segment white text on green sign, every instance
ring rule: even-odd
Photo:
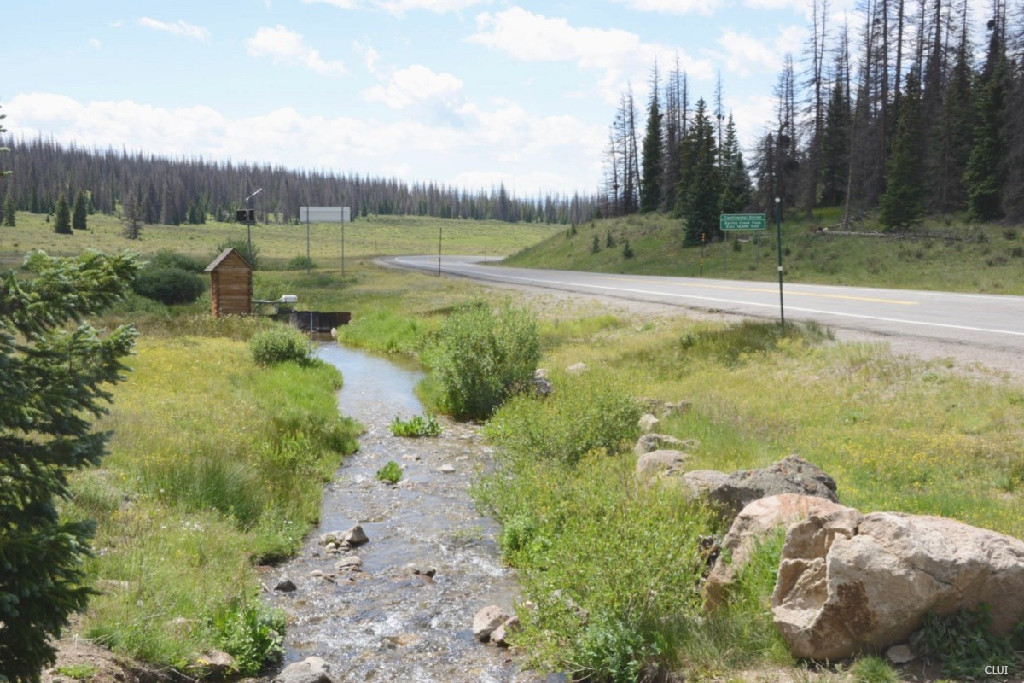
[[[725,231],[761,231],[765,230],[765,215],[762,213],[749,213],[745,214],[720,214],[720,230]]]

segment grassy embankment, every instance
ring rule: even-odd
[[[946,222],[933,221],[922,224],[914,232],[901,236],[882,233],[877,225],[864,220],[855,229],[871,233],[863,236],[834,234],[842,213],[837,209],[821,209],[809,221],[788,213],[782,226],[785,275],[786,281],[876,287],[921,289],[1002,294],[1024,294],[1024,226],[977,225],[960,218]],[[636,216],[593,222],[566,229],[508,259],[509,265],[530,267],[622,273],[688,276],[774,281],[777,277],[777,255],[774,223],[763,233],[747,232],[729,233],[728,242],[709,243],[705,248],[682,248],[682,221],[658,215]],[[627,260],[623,253],[626,240],[635,255]],[[599,251],[593,252],[594,237],[598,238]],[[609,234],[615,246],[607,247]],[[817,230],[832,225],[832,231]]]

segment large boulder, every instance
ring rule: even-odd
[[[825,515],[813,516],[790,527],[783,550],[777,583],[771,599],[773,619],[794,656],[818,659],[837,659],[864,653],[879,653],[889,645],[900,643],[921,626],[926,612],[946,615],[960,608],[975,609],[981,602],[990,605],[993,633],[1005,634],[1024,617],[1024,541],[945,518],[878,512],[866,515],[848,508]]]
[[[705,608],[711,611],[726,603],[729,588],[756,551],[758,544],[776,529],[785,527],[814,515],[828,514],[845,508],[824,498],[797,494],[785,493],[753,501],[745,507],[735,519],[722,541],[718,558],[707,578],[704,586]]]
[[[835,481],[816,466],[797,456],[789,456],[765,469],[736,471],[715,482],[707,480],[697,480],[697,486],[691,485],[687,477],[683,477],[693,492],[705,498],[720,510],[728,518],[734,517],[747,505],[755,500],[784,493],[791,493],[818,497],[838,503]]]

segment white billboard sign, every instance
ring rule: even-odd
[[[350,207],[300,207],[299,219],[301,223],[346,223],[351,222],[351,212]]]

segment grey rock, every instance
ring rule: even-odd
[[[660,424],[660,420],[652,414],[646,413],[640,417],[637,424],[642,433],[651,433]]]
[[[273,679],[273,683],[337,683],[331,675],[329,665],[320,657],[310,657],[302,661],[291,664]]]
[[[666,474],[681,470],[690,456],[685,452],[674,450],[663,449],[645,453],[638,458],[636,466],[636,475],[648,477],[659,474]]]
[[[274,587],[274,591],[285,593],[295,592],[297,588],[296,584],[290,579],[287,577],[281,577],[275,585]]]
[[[362,571],[362,562],[361,558],[355,555],[350,555],[341,559],[335,563],[335,571]]]
[[[495,605],[490,605],[478,611],[474,617],[473,624],[473,632],[474,638],[481,642],[485,643],[489,641],[493,631],[508,620],[511,617],[499,607]]]
[[[716,483],[710,478],[705,479],[708,485],[705,491],[695,491],[721,510],[724,516],[731,518],[738,514],[744,507],[755,500],[784,493],[792,493],[819,497],[834,502],[838,502],[835,481],[816,466],[797,456],[789,456],[767,468],[755,470],[740,470],[727,475],[723,481]]]
[[[898,644],[887,649],[885,655],[887,660],[894,665],[900,665],[908,663],[917,658],[911,649],[907,644]]]

